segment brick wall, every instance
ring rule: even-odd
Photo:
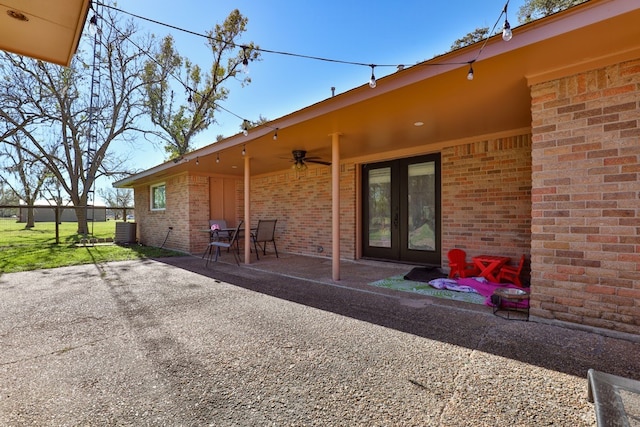
[[[446,255],[451,248],[460,248],[466,251],[468,260],[472,256],[482,254],[510,256],[515,264],[524,253],[529,259],[531,231],[531,140],[529,135],[516,136],[475,142],[443,149],[441,156],[442,160],[442,244],[443,266],[449,264]]]
[[[252,224],[256,225],[259,219],[277,218],[276,239],[278,248],[292,253],[330,257],[332,252],[331,191],[331,168],[310,164],[308,171],[300,172],[289,170],[252,179],[251,188],[251,196]],[[341,190],[341,257],[351,259],[355,258],[355,166],[342,165],[340,182]]]
[[[532,208],[532,315],[637,334],[640,324],[640,59],[536,85],[531,88],[533,133],[532,140],[533,177]]]
[[[200,228],[206,227],[208,216],[208,178],[183,174],[165,179],[166,191],[166,211],[151,211],[150,206],[150,186],[146,185],[135,188],[135,210],[138,236],[141,244],[160,247],[164,243],[165,248],[186,252],[197,252],[202,251],[208,239],[206,233],[192,233],[196,223],[200,224]],[[202,195],[203,187],[205,192],[205,205],[206,212],[204,224],[198,222],[199,209],[202,209]],[[194,236],[192,241],[190,235]],[[173,228],[169,232],[169,227]]]

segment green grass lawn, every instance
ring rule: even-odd
[[[55,224],[51,222],[37,222],[32,229],[24,229],[24,223],[17,223],[15,219],[3,218],[0,221],[0,273],[5,273],[66,266],[114,261],[171,256],[179,256],[183,254],[163,249],[136,245],[126,246],[120,246],[115,244],[77,245],[85,236],[76,234],[77,223],[62,223],[59,227],[60,245],[55,244]],[[104,238],[113,238],[115,234],[115,221],[89,223],[89,230],[94,232],[87,237]]]

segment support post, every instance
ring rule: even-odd
[[[250,166],[250,158],[247,154],[244,159],[244,264],[251,264],[251,224],[250,217],[251,219],[250,198],[250,179],[251,175]]]
[[[340,133],[331,133],[332,141],[332,222],[332,280],[336,281],[340,280],[340,158],[339,145]]]

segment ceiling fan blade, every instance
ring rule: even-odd
[[[316,160],[307,158],[303,160],[308,163],[322,164],[323,165],[330,166],[331,164],[331,162],[320,160]]]

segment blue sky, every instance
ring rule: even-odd
[[[224,20],[232,10],[237,8],[248,20],[247,30],[240,43],[253,42],[264,49],[366,64],[414,64],[446,52],[454,41],[479,27],[493,27],[504,7],[506,0],[466,0],[381,2],[354,0],[293,1],[289,0],[183,0],[179,2],[164,0],[119,0],[116,7],[125,11],[202,34]],[[368,82],[371,72],[369,67],[340,64],[267,53],[262,53],[262,61],[250,63],[249,71],[252,83],[244,88],[234,84],[228,86],[231,94],[223,106],[240,117],[255,121],[260,115],[272,120],[330,97],[332,85],[339,94]],[[142,20],[134,19],[140,28],[161,37],[172,33],[179,52],[204,68],[211,65],[211,56],[205,39]],[[215,141],[216,135],[230,136],[240,131],[241,120],[235,116],[221,111],[216,117],[218,122],[197,137],[195,147],[199,148]],[[165,155],[162,149],[141,141],[145,146],[135,157],[134,167],[145,169],[163,162]],[[524,0],[510,0],[507,16],[513,28],[517,25],[517,13]],[[377,67],[374,72],[378,78],[396,71],[394,67]],[[497,27],[502,27],[503,17]]]

